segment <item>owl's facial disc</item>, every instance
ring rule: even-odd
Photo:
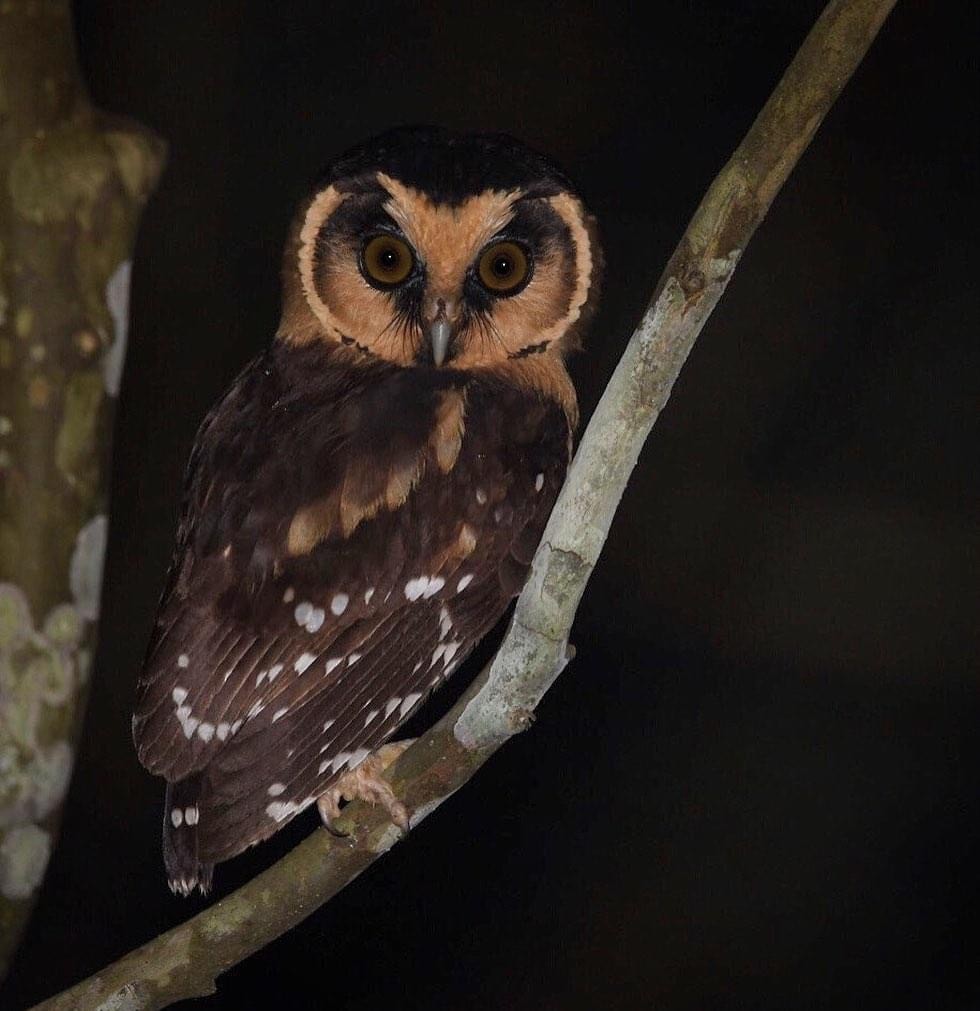
[[[561,340],[576,321],[589,294],[592,277],[591,247],[581,203],[567,192],[541,194],[520,189],[484,191],[454,203],[442,203],[380,171],[326,187],[309,206],[300,234],[298,264],[304,298],[321,326],[321,339],[340,341],[363,353],[402,365],[468,368],[549,351],[561,353]]]

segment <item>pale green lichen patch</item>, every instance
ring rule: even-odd
[[[248,922],[255,913],[250,902],[236,898],[230,898],[211,910],[207,918],[202,922],[200,930],[202,937],[209,941],[216,941],[235,933]]]
[[[89,487],[96,480],[100,455],[95,450],[100,408],[104,397],[103,377],[93,370],[76,373],[69,381],[65,393],[62,422],[56,439],[55,456],[57,468],[73,487]]]
[[[125,259],[114,271],[106,286],[106,304],[113,322],[114,337],[103,358],[103,378],[106,392],[114,398],[119,393],[125,358],[128,336],[130,284],[132,263]]]
[[[75,647],[80,643],[84,629],[84,622],[75,607],[64,603],[52,609],[45,621],[43,629],[44,635],[55,645],[62,649],[69,650]]]
[[[16,648],[28,638],[32,631],[32,621],[29,604],[25,594],[17,587],[12,584],[0,584],[0,653],[11,651]]]
[[[58,741],[50,747],[39,751],[36,755],[29,772],[29,777],[34,791],[33,808],[34,816],[39,820],[46,818],[60,803],[67,789],[73,763],[71,750],[66,741]]]
[[[140,1011],[147,1006],[147,996],[143,987],[134,983],[129,983],[116,991],[95,1007],[93,1011]]]
[[[0,327],[2,327],[6,321],[9,304],[9,298],[6,291],[4,266],[5,252],[3,243],[0,241]],[[0,107],[0,119],[2,119],[2,107]]]
[[[109,131],[104,136],[115,157],[118,172],[128,195],[139,203],[144,202],[155,185],[158,177],[163,153],[163,146],[156,140],[144,134],[129,132]]]
[[[73,215],[87,228],[90,224],[91,208],[116,166],[111,149],[100,135],[73,123],[66,123],[25,142],[9,169],[8,184],[15,211],[34,224],[42,225],[63,221]]]
[[[86,621],[95,621],[99,613],[103,569],[108,533],[108,520],[104,514],[98,514],[85,525],[78,535],[70,563],[69,582],[73,598],[78,611]]]
[[[16,311],[14,322],[14,330],[17,336],[22,339],[26,339],[31,333],[33,327],[34,317],[34,313],[32,308],[28,306],[22,306]]]
[[[67,788],[73,755],[60,727],[81,676],[77,651],[86,623],[78,608],[70,603],[56,606],[47,616],[40,631],[35,629],[26,595],[13,584],[0,584],[0,828],[13,829],[45,818],[59,805]]]
[[[7,832],[0,844],[0,893],[11,899],[26,899],[30,896],[42,880],[51,853],[51,842],[49,834],[37,825],[29,824],[16,827]]]

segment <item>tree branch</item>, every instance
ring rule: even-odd
[[[740,254],[842,88],[860,62],[895,0],[834,0],[826,8],[735,154],[713,183],[685,232],[590,422],[549,523],[503,645],[489,667],[445,718],[421,738],[389,771],[396,792],[412,813],[413,827],[456,791],[499,746],[528,725],[533,709],[566,664],[566,641],[576,610],[641,447],[662,408],[700,330],[729,282]],[[68,991],[37,1007],[50,1010],[74,1008],[153,1009],[181,999],[214,992],[216,977],[296,924],[345,886],[398,840],[398,832],[381,811],[356,803],[345,810],[339,827],[350,834],[342,841],[317,831],[278,863],[227,898]]]
[[[16,945],[44,874],[72,764],[98,614],[107,523],[109,439],[125,351],[131,250],[140,212],[163,166],[163,144],[133,123],[109,119],[91,107],[77,66],[69,0],[5,0],[0,6],[0,975]]]

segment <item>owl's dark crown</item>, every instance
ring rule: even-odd
[[[512,137],[502,134],[456,134],[439,126],[396,127],[347,151],[328,167],[322,178],[322,184],[337,184],[338,188],[357,190],[360,177],[373,183],[377,172],[383,172],[426,194],[435,202],[458,206],[470,197],[489,189],[503,191],[521,190],[527,195],[545,197],[562,192],[576,192],[571,182],[553,162]]]

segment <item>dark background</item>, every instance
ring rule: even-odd
[[[535,729],[510,745],[465,789],[329,906],[221,980],[211,1008],[728,1009],[980,1009],[980,896],[975,576],[977,467],[976,118],[972,111],[977,27],[974,5],[902,1],[763,224],[689,362],[633,478],[573,633],[579,656],[544,702]],[[169,894],[159,856],[160,786],[137,766],[128,736],[131,695],[170,551],[181,472],[197,423],[234,374],[270,338],[277,320],[279,253],[292,207],[320,168],[345,146],[392,124],[423,121],[511,132],[555,156],[578,182],[602,225],[608,263],[604,303],[574,374],[588,414],[697,200],[742,136],[822,6],[819,2],[684,0],[654,4],[653,30],[641,31],[637,4],[140,3],[78,0],[81,63],[100,106],[137,117],[170,141],[170,166],[147,210],[135,261],[132,335],[118,422],[112,526],[100,647],[85,732],[60,839],[33,922],[0,1003],[17,1008],[61,989],[202,907]],[[218,870],[217,894],[237,886],[314,827],[312,812],[270,843]]]

